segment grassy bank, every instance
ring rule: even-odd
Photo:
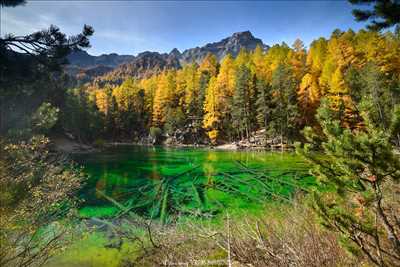
[[[172,266],[180,264],[212,266],[221,266],[227,265],[229,260],[236,266],[361,266],[362,258],[356,258],[346,253],[339,243],[336,235],[321,228],[312,211],[304,207],[304,200],[299,200],[292,204],[275,204],[266,206],[263,210],[256,214],[221,214],[217,220],[209,220],[187,219],[165,226],[129,216],[117,222],[109,220],[107,227],[90,232],[86,232],[70,247],[47,264],[47,267],[58,266]]]

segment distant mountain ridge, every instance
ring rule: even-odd
[[[110,67],[116,67],[121,64],[125,63],[134,59],[135,57],[132,55],[119,55],[115,53],[107,54],[103,54],[99,56],[94,56],[89,54],[85,51],[81,50],[78,50],[71,53],[67,58],[70,64],[71,65],[75,65],[79,67],[92,67],[98,65],[102,65]]]
[[[254,37],[250,31],[236,32],[229,37],[217,42],[207,44],[201,47],[187,49],[181,53],[178,49],[174,48],[170,53],[160,53],[147,51],[140,53],[136,56],[131,55],[105,54],[98,56],[93,56],[84,51],[75,51],[68,56],[69,63],[68,70],[73,75],[77,73],[84,76],[89,79],[94,77],[87,73],[102,75],[111,72],[109,76],[116,75],[121,77],[128,76],[139,77],[147,76],[155,72],[161,71],[164,69],[178,69],[185,65],[194,62],[200,63],[208,53],[214,54],[219,61],[229,53],[235,58],[241,49],[252,51],[259,45],[264,50],[270,48],[264,44],[262,40]],[[95,67],[95,71],[91,70]],[[96,71],[100,69],[103,71]]]

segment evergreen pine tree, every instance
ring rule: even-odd
[[[266,130],[268,126],[270,118],[271,108],[271,89],[269,84],[262,80],[258,80],[257,83],[257,92],[258,92],[256,104],[257,108],[257,116],[256,116],[259,127],[264,129]]]
[[[233,105],[232,114],[233,126],[237,131],[239,137],[242,138],[244,137],[249,138],[250,124],[250,102],[249,95],[250,91],[251,75],[250,71],[245,65],[241,65],[237,71],[237,78],[233,98]]]
[[[311,163],[313,175],[318,179],[319,189],[314,192],[312,205],[321,219],[324,226],[340,234],[343,243],[350,252],[358,254],[363,252],[376,266],[398,266],[400,262],[400,226],[398,222],[397,214],[400,207],[400,199],[398,195],[400,176],[400,158],[394,154],[389,133],[375,126],[369,115],[371,111],[367,109],[360,109],[365,125],[362,130],[353,130],[342,127],[340,118],[344,115],[335,110],[330,109],[331,105],[325,98],[318,112],[317,117],[324,135],[320,136],[309,127],[305,128],[305,135],[309,143],[302,148],[298,144],[297,151]],[[322,149],[322,158],[320,149]]]
[[[296,94],[296,84],[293,78],[293,74],[290,68],[282,64],[280,64],[274,72],[272,78],[272,98],[273,106],[271,116],[271,120],[268,128],[272,134],[280,138],[281,143],[287,142],[295,136],[297,131],[297,122],[298,112]]]

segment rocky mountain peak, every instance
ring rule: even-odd
[[[182,54],[180,61],[181,64],[189,63],[193,61],[200,62],[204,59],[207,54],[210,53],[214,54],[220,60],[228,54],[230,54],[235,58],[242,48],[251,51],[255,49],[258,45],[266,51],[269,47],[263,43],[261,39],[255,38],[250,31],[243,31],[234,33],[230,36],[218,42],[210,43],[202,47],[198,47],[186,50]]]
[[[179,57],[181,55],[180,51],[176,48],[174,48],[174,50],[173,48],[169,54],[171,57],[171,55],[177,57]]]
[[[241,32],[237,32],[232,34],[231,38],[236,39],[246,40],[255,39],[255,38],[251,32],[249,31],[245,31]]]
[[[254,50],[258,44],[260,46],[266,50],[268,47],[263,43],[261,39],[255,38],[250,31],[242,31],[244,32],[239,32],[232,34],[232,36],[228,38],[224,39],[225,43],[225,49],[230,52],[233,56],[237,55],[237,54],[242,48],[248,50]]]
[[[115,69],[110,74],[121,77],[143,77],[167,69],[178,69],[185,65],[194,62],[200,63],[206,56],[209,53],[213,54],[220,60],[230,53],[235,58],[242,48],[252,52],[258,45],[265,50],[269,48],[261,39],[255,38],[250,31],[235,32],[230,36],[217,42],[205,44],[206,45],[185,50],[181,53],[177,48],[172,49],[170,53],[162,53],[147,51],[140,53],[136,56],[122,55],[118,55],[114,53],[97,56],[91,56],[85,51],[79,51],[70,55],[69,58],[71,67],[88,69],[101,65]],[[96,73],[100,73],[96,67]],[[100,70],[104,71],[105,67]]]

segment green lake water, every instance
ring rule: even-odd
[[[234,212],[257,212],[265,203],[282,202],[291,197],[294,191],[313,185],[313,178],[309,176],[307,166],[298,156],[293,153],[268,152],[264,151],[227,151],[207,149],[182,148],[143,147],[135,146],[117,146],[98,153],[77,155],[75,160],[83,166],[89,178],[81,193],[81,197],[84,201],[80,210],[81,217],[99,217],[112,216],[122,212],[111,199],[115,200],[130,211],[139,215],[168,222],[181,217],[214,217],[228,209]]]

